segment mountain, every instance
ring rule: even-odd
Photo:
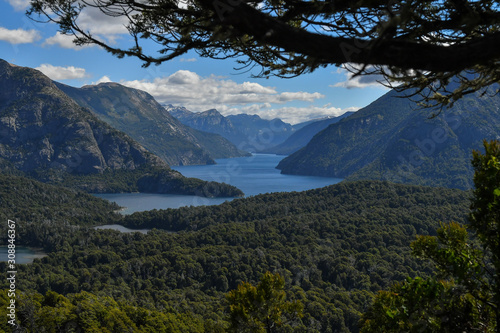
[[[292,126],[294,130],[298,130],[310,124],[320,121],[326,120],[332,118],[336,118],[332,116],[325,116],[327,117],[317,118],[311,119],[303,122],[292,125]]]
[[[171,165],[215,164],[214,158],[224,158],[244,156],[244,152],[240,151],[227,140],[218,135],[199,131],[186,126],[173,117],[149,94],[143,91],[126,87],[116,83],[104,83],[76,88],[56,83],[59,88],[72,98],[81,106],[89,109],[93,112],[102,120],[121,131],[125,132],[149,150],[163,159]]]
[[[181,107],[175,107],[167,104],[166,108],[173,116],[186,125],[199,130],[218,134],[229,140],[240,149],[252,152],[258,152],[281,143],[294,132],[294,128],[289,124],[278,119],[268,120],[263,119],[256,115],[249,115],[243,114],[224,117],[217,110],[213,109],[202,112],[193,112]]]
[[[245,150],[248,150],[254,152],[259,152],[283,142],[294,132],[293,126],[277,118],[270,120],[262,119],[257,115],[239,114],[237,115],[231,115],[227,117],[237,129],[238,128],[242,135],[239,143],[235,144]]]
[[[169,104],[166,108],[171,115],[182,122],[182,123],[199,130],[212,133],[216,133],[226,138],[231,141],[233,141],[240,135],[239,130],[235,128],[231,121],[226,118],[215,109],[211,109],[203,112],[195,113],[197,112],[192,112],[183,107],[175,107]]]
[[[274,147],[272,147],[263,151],[265,153],[269,153],[281,155],[289,155],[295,152],[301,148],[307,145],[310,140],[318,133],[332,124],[336,123],[342,119],[351,115],[355,112],[347,112],[337,117],[330,117],[319,120],[312,120],[307,122],[294,125],[295,132],[282,143]]]
[[[0,183],[3,187],[0,191],[0,218],[5,221],[9,219],[23,222],[23,233],[27,234],[27,231],[37,224],[47,226],[57,221],[81,226],[86,225],[107,224],[114,223],[120,220],[121,215],[115,212],[120,208],[116,203],[108,201],[87,193],[40,182],[29,178],[0,174]],[[0,226],[0,230],[7,232],[7,224]],[[24,242],[23,245],[31,245]]]
[[[431,118],[431,110],[419,110],[415,104],[394,90],[389,92],[363,109],[318,133],[305,147],[281,161],[277,167],[282,173],[336,177],[352,179],[378,179],[435,186],[443,186],[466,189],[472,187],[472,169],[470,165],[471,153],[473,149],[481,149],[483,139],[496,139],[500,130],[500,96],[492,94],[496,87],[482,97],[478,94],[467,95],[455,103],[453,107],[443,110],[438,116]]]
[[[60,89],[47,77],[40,72],[30,68],[15,66],[0,59],[0,165],[6,173],[28,175],[42,181],[70,186],[92,192],[140,191],[145,192],[174,193],[227,196],[228,194],[241,195],[241,191],[229,185],[210,183],[184,177],[179,173],[170,169],[162,159],[151,153],[124,133],[118,131],[99,119],[88,110],[80,106]]]

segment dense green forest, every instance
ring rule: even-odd
[[[418,234],[433,235],[440,221],[465,221],[469,202],[469,192],[447,189],[394,184],[375,181],[345,182],[319,189],[302,192],[268,194],[230,201],[218,206],[193,207],[145,212],[122,217],[113,212],[117,207],[81,192],[71,191],[21,178],[2,177],[2,219],[17,219],[18,244],[44,248],[48,256],[25,265],[17,265],[18,323],[30,332],[69,331],[68,327],[79,327],[83,333],[99,327],[99,332],[123,332],[122,327],[129,327],[131,332],[217,332],[229,327],[228,304],[225,295],[243,282],[255,283],[267,272],[279,273],[284,279],[287,299],[303,304],[303,317],[282,326],[279,332],[357,332],[361,314],[367,309],[378,290],[387,288],[394,282],[417,276],[426,276],[433,271],[432,266],[412,256],[409,245]],[[145,234],[92,229],[92,225],[108,222],[143,228],[156,228]],[[6,307],[0,306],[0,315],[5,317]],[[6,263],[0,263],[0,270],[7,271]],[[4,279],[0,287],[5,290],[8,284]],[[57,324],[47,318],[57,318]],[[7,301],[3,294],[0,303]]]
[[[196,178],[191,178],[185,177],[174,171],[156,167],[146,166],[142,166],[134,170],[107,170],[102,173],[97,174],[77,175],[67,174],[61,175],[49,170],[44,170],[36,173],[35,178],[48,179],[54,184],[78,190],[82,190],[89,193],[120,193],[125,192],[129,193],[134,192],[157,193],[172,193],[188,195],[196,195],[204,197],[240,197],[244,195],[242,191],[234,186],[224,183],[219,183],[212,181],[206,181]]]
[[[43,183],[36,180],[18,176],[0,174],[0,217],[4,222],[8,219],[17,220],[21,223],[24,232],[26,226],[58,223],[66,225],[77,225],[82,226],[108,223],[122,219],[121,215],[115,213],[120,207],[114,203],[98,198],[90,194],[80,191]],[[0,228],[5,229],[7,223],[1,223]],[[4,237],[7,233],[2,233],[0,237]]]

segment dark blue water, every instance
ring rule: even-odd
[[[250,157],[246,157],[216,160],[217,164],[213,165],[191,166],[177,166],[171,168],[181,172],[184,176],[198,178],[209,181],[224,182],[236,186],[244,192],[245,196],[249,196],[263,193],[301,191],[318,188],[337,183],[343,179],[322,177],[287,175],[283,175],[275,168],[283,156],[267,154],[255,154]],[[96,196],[116,202],[123,207],[127,207],[122,213],[129,214],[134,212],[155,209],[176,208],[184,206],[212,205],[219,204],[233,198],[205,198],[194,196],[157,194],[134,193],[130,194],[100,194]]]

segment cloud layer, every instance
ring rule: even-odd
[[[18,29],[10,30],[0,26],[0,40],[6,41],[12,44],[22,44],[31,43],[35,42],[41,38],[39,32],[33,29],[29,30]]]
[[[65,35],[59,32],[58,32],[53,36],[48,38],[44,41],[43,46],[50,46],[55,45],[63,48],[77,50],[77,51],[83,49],[83,48],[92,47],[92,45],[78,46],[77,45],[73,43],[74,37],[75,36],[69,35]]]
[[[90,76],[86,73],[85,69],[72,66],[64,67],[59,66],[55,66],[48,64],[43,64],[36,68],[36,69],[40,71],[46,75],[53,80],[81,79]]]
[[[108,44],[113,45],[123,35],[128,33],[126,26],[128,20],[125,16],[119,17],[115,17],[103,14],[98,8],[86,7],[78,16],[77,24],[83,31],[88,31],[96,38]],[[49,46],[53,45],[69,49],[78,50],[84,47],[91,47],[96,45],[77,46],[73,42],[75,36],[69,35],[65,35],[59,32],[58,31],[55,35],[46,39],[43,45]]]
[[[121,83],[130,87],[147,91],[155,97],[160,103],[181,104],[196,110],[214,107],[221,104],[228,105],[240,105],[252,103],[284,103],[292,101],[307,101],[311,102],[324,97],[321,93],[297,92],[286,92],[280,93],[273,87],[268,87],[252,82],[237,83],[231,80],[227,80],[213,75],[208,77],[204,78],[193,72],[186,70],[180,70],[167,77],[156,78],[151,81],[147,80],[123,81]]]
[[[322,93],[301,91],[293,92],[278,92],[275,87],[264,86],[254,82],[246,82],[240,83],[213,75],[208,77],[202,77],[195,73],[187,70],[180,70],[169,76],[147,80],[121,81],[120,83],[126,86],[146,91],[155,97],[160,103],[165,104],[181,105],[193,111],[203,111],[211,108],[215,108],[225,115],[242,113],[257,114],[263,118],[270,119],[278,117],[288,122],[295,123],[315,118],[340,115],[346,111],[327,105],[322,107],[314,106],[305,107],[285,106],[284,104],[297,104],[312,103],[325,97]]]
[[[30,0],[7,0],[10,5],[17,11],[23,11],[28,8],[28,7],[30,4]]]
[[[347,80],[336,83],[330,87],[340,87],[350,89],[362,88],[373,87],[386,88],[379,82],[387,82],[383,75],[377,74],[354,76],[354,74],[344,68],[339,68],[337,73],[344,73]],[[349,65],[355,72],[356,66]],[[370,66],[366,69],[366,72],[370,73]]]

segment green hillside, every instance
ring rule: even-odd
[[[52,80],[35,69],[16,66],[0,59],[0,171],[7,174],[26,175],[45,182],[81,189],[90,192],[129,192],[134,191],[164,193],[191,194],[206,196],[242,196],[242,192],[233,186],[186,178],[176,171],[170,169],[164,161],[124,133],[117,130],[99,119],[87,109],[80,106],[56,86]]]
[[[472,169],[470,165],[470,152],[474,149],[481,149],[483,139],[496,139],[500,130],[500,97],[496,95],[466,95],[451,108],[443,110],[438,116],[431,118],[432,111],[418,109],[416,104],[405,98],[401,98],[404,94],[391,91],[355,114],[327,128],[315,136],[307,146],[281,161],[278,167],[283,173],[335,177],[352,179],[375,179],[434,186],[443,186],[466,189],[472,187]]]
[[[90,109],[102,120],[127,134],[171,165],[215,164],[213,159],[245,156],[244,152],[240,151],[227,140],[220,136],[212,133],[202,132],[184,125],[173,117],[150,95],[143,91],[126,87],[116,83],[102,83],[98,85],[87,86],[76,88],[57,83],[58,87],[75,100],[80,105]]]
[[[254,283],[267,271],[278,273],[285,278],[288,297],[304,303],[304,317],[286,329],[290,332],[357,332],[360,315],[368,306],[377,291],[409,276],[425,276],[432,268],[410,255],[409,245],[417,234],[432,234],[440,221],[464,221],[468,206],[468,193],[457,190],[403,185],[381,182],[366,181],[344,183],[305,192],[268,194],[232,201],[219,206],[197,207],[138,213],[128,216],[121,222],[129,226],[165,228],[178,231],[174,233],[155,229],[146,235],[80,227],[45,226],[47,231],[22,235],[25,242],[44,247],[50,255],[29,265],[19,265],[18,289],[32,299],[51,291],[66,296],[67,300],[60,298],[58,302],[69,302],[73,299],[93,299],[92,304],[101,304],[102,315],[93,322],[98,327],[106,327],[117,320],[128,321],[130,330],[137,332],[156,320],[159,312],[173,320],[172,332],[189,319],[193,325],[185,332],[222,332],[227,325],[227,305],[224,295],[243,281]],[[74,321],[89,312],[90,303],[82,301],[81,312],[75,312],[70,305],[67,312],[59,312],[61,325]],[[23,326],[41,324],[52,308],[46,308],[50,303],[41,301],[35,323],[25,318]],[[141,320],[131,311],[117,317],[110,314],[124,313],[126,306],[151,309]],[[1,262],[0,269],[6,269]],[[6,280],[0,287],[5,288]],[[101,318],[111,318],[103,322]]]

